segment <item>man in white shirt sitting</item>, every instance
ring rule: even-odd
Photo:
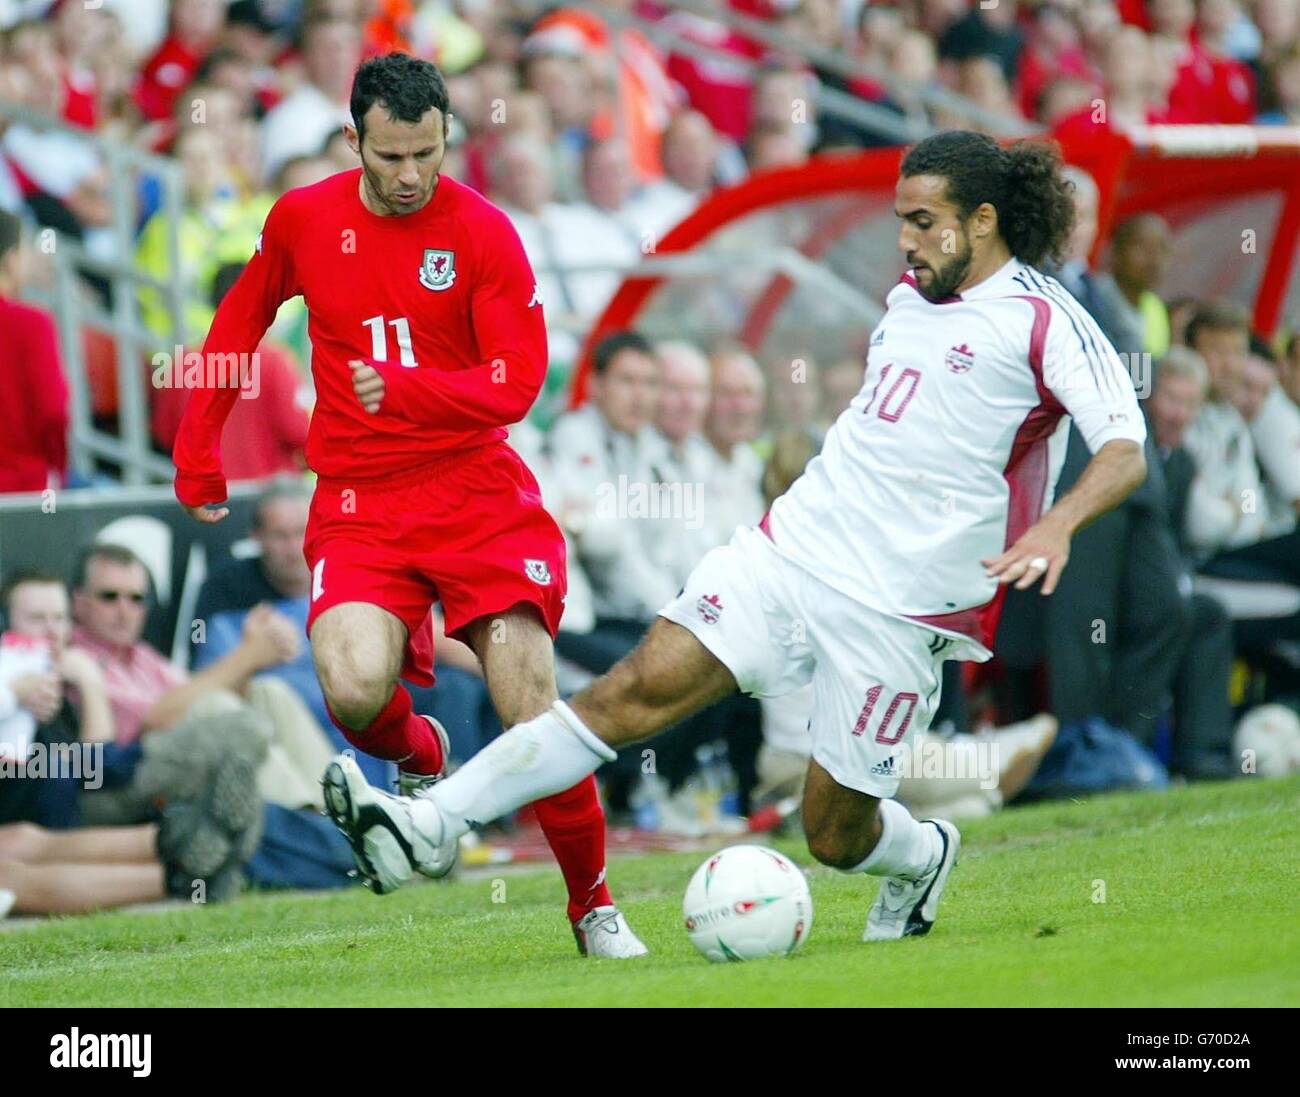
[[[632,201],[637,222],[659,239],[694,211],[705,200],[716,184],[738,181],[743,175],[743,159],[733,145],[727,156],[709,120],[698,111],[685,110],[675,116],[663,134],[661,152],[665,176],[645,186]]]
[[[660,365],[648,341],[632,331],[609,336],[594,351],[590,403],[559,418],[548,437],[548,445],[558,497],[550,501],[553,514],[574,540],[578,557],[592,581],[597,627],[584,639],[586,647],[600,643],[602,654],[586,651],[565,654],[598,673],[631,648],[664,599],[676,593],[677,585],[650,557],[646,530],[649,488],[654,482],[653,464],[662,447],[651,426],[660,396]]]
[[[519,234],[545,301],[548,327],[564,326],[585,332],[604,309],[623,278],[623,271],[641,258],[636,245],[613,218],[590,204],[554,202],[554,165],[549,149],[534,136],[518,133],[503,138],[490,164],[493,197],[506,211]],[[557,346],[552,334],[552,357],[569,357],[569,349]]]
[[[765,397],[765,379],[760,367],[749,353],[738,347],[719,349],[712,356],[712,395],[704,432],[712,450],[704,496],[707,518],[716,545],[725,544],[738,527],[754,525],[762,518],[765,508],[761,490],[762,462],[751,445],[761,432]]]
[[[677,594],[695,561],[666,558],[664,547],[676,530],[703,519],[693,536],[713,535],[714,526],[707,521],[711,488],[706,487],[702,503],[694,480],[689,498],[666,462],[671,450],[652,425],[661,403],[661,364],[647,340],[632,331],[610,335],[594,349],[590,403],[558,420],[548,439],[553,473],[560,493],[547,503],[576,548],[576,558],[590,578],[596,612],[595,626],[583,635],[560,633],[555,641],[558,654],[594,673],[604,673],[635,647],[662,604]],[[750,770],[758,739],[754,702],[738,695],[697,714],[652,740],[656,773],[665,779],[669,793],[678,790],[695,768],[695,748],[747,723],[739,738],[754,745],[749,758]],[[612,814],[627,811],[632,784],[641,770],[642,752],[630,751],[602,773]],[[710,473],[716,459],[711,448],[703,458]],[[673,354],[675,376],[681,372],[681,349]],[[741,772],[741,787],[753,786],[751,775]]]
[[[716,524],[709,519],[708,481],[716,457],[703,432],[711,394],[711,364],[702,351],[685,341],[666,341],[655,345],[662,368],[662,386],[655,426],[663,445],[663,453],[656,467],[659,481],[680,485],[681,511],[656,527],[656,558],[680,587],[703,554],[723,542],[716,537]]]
[[[350,96],[354,75],[362,57],[361,31],[351,22],[343,18],[322,17],[308,22],[303,31],[303,56],[307,80],[269,112],[262,125],[262,159],[265,178],[273,179],[285,163],[294,157],[318,154],[331,134],[350,121]]]
[[[1300,484],[1296,483],[1300,445],[1300,412],[1275,382],[1259,397],[1247,382],[1250,343],[1249,320],[1242,308],[1212,302],[1199,308],[1188,325],[1187,343],[1205,359],[1209,377],[1209,396],[1189,430],[1184,444],[1197,467],[1187,506],[1186,532],[1188,542],[1203,560],[1200,573],[1218,579],[1300,587],[1300,532],[1295,529],[1295,513],[1300,510]],[[1239,650],[1261,656],[1274,650],[1279,642],[1300,641],[1300,612],[1283,606],[1281,615],[1244,618],[1232,605]],[[1269,487],[1282,506],[1269,506]],[[1252,419],[1245,419],[1238,407],[1245,407]]]

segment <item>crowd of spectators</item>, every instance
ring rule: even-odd
[[[306,570],[300,552],[287,550],[286,529],[300,531],[307,506],[300,487],[265,494],[257,507],[253,535],[262,551],[252,569],[228,568],[210,577],[200,594],[211,615],[195,636],[198,654],[189,671],[175,665],[142,638],[154,594],[152,573],[131,548],[105,540],[86,546],[69,577],[41,569],[16,570],[6,577],[0,597],[7,624],[4,639],[23,643],[29,657],[0,683],[0,752],[8,766],[0,790],[0,884],[20,913],[70,913],[172,896],[205,903],[230,897],[245,880],[268,886],[335,887],[347,883],[351,860],[347,846],[321,816],[319,773],[342,744],[330,725],[319,722],[319,687],[303,677],[298,657],[305,649],[298,605],[306,603]],[[385,767],[369,762],[373,780],[386,780]],[[254,595],[258,600],[240,612],[232,610]],[[21,736],[24,717],[31,723],[26,741]]]
[[[144,320],[165,348],[203,338],[221,265],[246,260],[270,204],[281,193],[357,164],[339,131],[346,119],[351,76],[361,58],[398,47],[436,59],[447,74],[455,121],[445,170],[507,207],[544,282],[558,389],[586,328],[608,300],[619,276],[718,185],[736,182],[751,171],[802,163],[812,153],[897,143],[897,135],[819,105],[819,89],[838,92],[930,126],[967,125],[1007,134],[1031,122],[1066,132],[1146,123],[1300,122],[1300,29],[1297,0],[1055,0],[1045,3],[908,0],[887,4],[834,0],[719,0],[750,32],[672,5],[636,0],[607,0],[607,19],[559,5],[489,0],[106,0],[93,6],[64,0],[0,0],[0,95],[74,126],[68,133],[0,120],[0,208],[77,238],[99,259],[117,248],[108,173],[101,154],[77,129],[173,157],[184,169],[180,270],[171,271],[159,179],[143,178],[136,198],[137,264],[162,284],[180,283],[185,304],[177,333],[162,294],[146,287],[139,297]],[[302,309],[286,306],[273,331],[308,375],[309,352]],[[925,89],[953,89],[984,112],[973,122],[926,98]],[[654,44],[627,16],[672,33],[677,46]],[[112,386],[100,380],[96,411],[113,412]]]
[[[1158,122],[1300,123],[1300,0],[1056,0],[1041,5],[930,0],[871,5],[831,0],[731,0],[733,10],[767,24],[784,50],[667,3],[608,2],[609,12],[657,19],[716,56],[660,50],[640,31],[564,8],[486,0],[107,0],[97,7],[48,0],[0,0],[0,95],[87,131],[175,158],[183,173],[179,269],[172,270],[160,180],[145,175],[136,194],[135,259],[142,272],[184,291],[179,332],[159,286],[139,289],[140,316],[164,350],[197,345],[249,255],[277,195],[358,165],[341,134],[354,67],[366,55],[402,47],[435,59],[446,70],[455,121],[444,170],[502,204],[521,234],[546,298],[553,364],[541,413],[511,429],[570,545],[570,591],[557,648],[562,689],[574,690],[627,653],[702,555],[760,516],[799,473],[862,385],[862,362],[760,357],[722,332],[708,346],[618,332],[595,350],[588,404],[559,415],[578,345],[628,269],[717,186],[833,150],[893,142],[814,106],[818,83],[931,125],[958,124],[918,94],[924,86],[954,88],[1009,126],[1034,121],[1067,131]],[[1060,726],[1099,717],[1159,750],[1174,772],[1193,780],[1241,773],[1232,745],[1233,721],[1248,700],[1300,699],[1300,336],[1265,343],[1234,306],[1163,294],[1171,230],[1153,214],[1117,226],[1105,271],[1090,268],[1099,199],[1092,177],[1072,168],[1078,222],[1068,261],[1055,273],[1132,363],[1149,422],[1148,482],[1122,507],[1079,534],[1058,593],[1009,596],[993,669],[950,668],[938,730],[952,734],[1025,719],[989,810],[1018,793]],[[317,827],[318,773],[337,742],[302,635],[309,581],[300,550],[307,503],[299,487],[279,483],[261,499],[251,534],[260,551],[210,577],[195,613],[207,630],[182,671],[141,641],[151,577],[127,547],[89,549],[75,575],[6,575],[7,628],[44,637],[50,664],[0,697],[38,717],[40,742],[103,742],[112,786],[92,793],[1,784],[0,837],[0,883],[28,910],[70,911],[183,893],[199,878],[219,898],[243,880],[331,887],[344,879],[347,852]],[[0,491],[30,491],[67,483],[68,396],[51,319],[19,301],[25,283],[49,276],[22,225],[56,228],[103,259],[115,249],[108,175],[96,147],[74,134],[8,122],[0,110],[0,374],[13,398],[0,407]],[[653,774],[637,749],[601,773],[613,818],[688,832],[700,830],[701,781],[737,817],[792,789],[805,752],[806,696],[779,703],[731,698],[659,737]],[[286,303],[262,348],[262,396],[237,402],[223,448],[231,481],[300,474],[312,396],[305,305]],[[439,635],[439,683],[415,702],[447,724],[457,762],[499,733],[473,653]],[[150,389],[152,439],[164,455],[174,438],[184,394],[164,385]],[[856,79],[806,61],[802,45],[837,51],[883,75]],[[214,732],[237,750],[198,752],[193,773],[176,761]],[[113,382],[90,377],[97,417],[113,416]],[[1059,490],[1066,490],[1087,459],[1076,432]],[[108,300],[108,284],[88,277],[83,292]],[[1242,668],[1265,685],[1242,691]]]

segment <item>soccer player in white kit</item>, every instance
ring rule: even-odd
[[[885,878],[868,916],[865,940],[926,934],[960,847],[959,831],[947,820],[916,820],[893,797],[900,780],[898,758],[914,730],[927,728],[939,700],[942,663],[951,658],[987,661],[1006,585],[1052,592],[1068,559],[1071,533],[1121,502],[1144,479],[1144,423],[1129,375],[1113,348],[1076,300],[1034,265],[1060,252],[1072,228],[1072,199],[1054,150],[1031,142],[1004,148],[980,134],[947,131],[922,141],[903,159],[894,203],[908,270],[887,297],[887,311],[870,339],[863,387],[829,432],[823,450],[757,528],[744,528],[701,560],[680,596],[663,609],[638,648],[587,689],[507,732],[450,777],[410,800],[370,789],[353,764],[349,773],[352,796],[370,807],[362,839],[374,848],[376,865],[399,883],[415,870],[438,872],[468,828],[574,784],[624,747],[656,733],[736,689],[758,696],[779,696],[812,681],[815,698],[803,817],[809,850],[818,861],[844,871]],[[1069,415],[1094,454],[1078,483],[1053,506],[1053,491],[1065,451]]]

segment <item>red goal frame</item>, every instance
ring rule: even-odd
[[[1103,130],[1089,138],[1062,141],[1063,159],[1091,172],[1100,190],[1098,237],[1092,258],[1103,252],[1115,224],[1140,212],[1158,212],[1192,192],[1223,200],[1259,194],[1278,194],[1282,208],[1270,240],[1259,242],[1265,265],[1251,308],[1255,329],[1267,338],[1275,334],[1295,271],[1300,238],[1300,127],[1152,126],[1125,136]],[[892,192],[904,149],[894,148],[818,157],[803,166],[760,173],[735,186],[720,189],[658,243],[657,254],[689,252],[735,220],[768,207],[837,194]],[[592,348],[610,333],[635,326],[639,313],[663,278],[638,276],[625,279],[584,342],[570,393],[571,407],[585,401]],[[736,336],[746,345],[757,348],[793,285],[787,276],[779,273],[756,299]],[[829,219],[799,248],[806,257],[817,260],[857,219],[852,208],[842,217]]]

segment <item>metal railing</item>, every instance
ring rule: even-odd
[[[812,287],[820,291],[825,300],[832,301],[844,309],[846,320],[850,318],[869,329],[876,326],[884,314],[884,303],[843,279],[824,264],[816,262],[791,246],[751,248],[733,244],[725,246],[705,245],[683,252],[644,255],[635,263],[623,265],[606,262],[554,265],[540,264],[533,267],[537,275],[549,275],[558,279],[589,274],[616,273],[625,278],[698,278],[742,270],[774,276],[783,275],[793,283]],[[589,330],[592,322],[561,313],[547,316],[548,326],[555,330],[566,331],[581,339]]]
[[[95,147],[108,173],[112,219],[113,257],[106,260],[91,255],[79,241],[50,229],[40,229],[40,249],[53,259],[54,281],[52,291],[30,287],[26,296],[54,316],[71,394],[69,468],[85,478],[93,472],[96,457],[118,464],[124,484],[137,485],[170,480],[174,470],[170,462],[151,451],[148,400],[145,382],[147,357],[161,344],[158,335],[145,329],[139,320],[138,295],[141,288],[153,289],[164,300],[173,330],[168,346],[179,343],[183,325],[184,291],[180,277],[179,217],[183,202],[182,172],[174,161],[99,136],[18,104],[0,99],[0,117],[41,132],[56,131]],[[89,326],[112,335],[116,369],[118,432],[112,434],[94,426],[82,333]],[[148,174],[160,179],[163,198],[159,211],[165,220],[170,279],[160,280],[139,269],[135,263],[138,218],[137,181]],[[110,305],[107,309],[87,293],[80,279],[84,273],[108,282]]]

